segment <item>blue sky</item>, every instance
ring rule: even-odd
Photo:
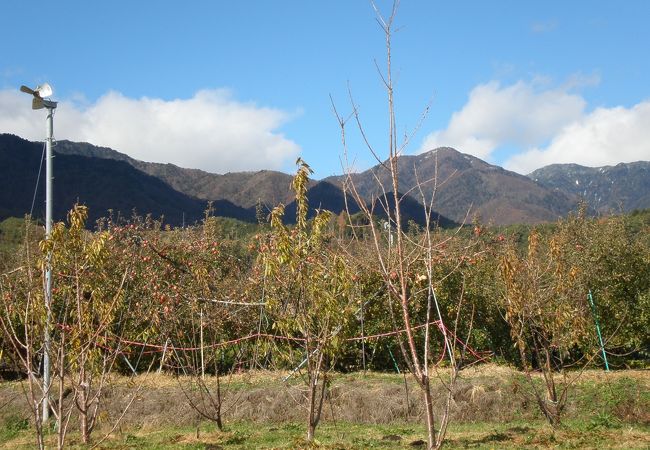
[[[51,83],[60,102],[55,121],[55,137],[109,146],[143,160],[173,163],[220,173],[265,168],[291,171],[298,154],[311,164],[318,178],[342,172],[340,131],[331,109],[330,94],[342,115],[350,112],[348,85],[356,100],[367,135],[378,153],[385,156],[387,114],[386,99],[374,61],[383,69],[385,62],[384,37],[366,0],[202,1],[62,1],[58,2],[5,0],[0,5],[0,130],[39,141],[44,129],[39,113],[29,110],[29,99],[17,91],[21,84]],[[650,158],[650,62],[648,57],[650,1],[633,1],[416,1],[402,0],[396,19],[397,32],[392,39],[398,129],[401,134],[412,133],[428,103],[431,109],[406,151],[415,154],[444,144],[523,173],[553,162],[573,162],[595,166]],[[350,158],[358,170],[374,164],[351,121],[347,130]],[[378,6],[387,13],[391,2],[380,0]]]

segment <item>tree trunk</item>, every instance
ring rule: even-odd
[[[216,413],[216,424],[219,431],[223,431],[223,426],[221,410],[222,406],[222,399],[220,385],[220,378],[218,370],[216,372],[217,391],[216,396],[217,394]]]
[[[307,441],[311,443],[314,439],[316,426],[317,425],[315,409],[316,409],[316,404],[317,380],[313,378],[310,380],[309,399],[308,418],[308,422]]]
[[[437,448],[436,443],[435,420],[433,408],[433,399],[431,393],[429,376],[423,375],[421,382],[421,386],[423,390],[425,405],[426,413],[427,427],[428,449],[432,449]]]
[[[307,441],[311,443],[314,440],[316,425],[310,422],[308,426],[307,437]]]
[[[84,444],[88,444],[89,440],[88,414],[87,395],[84,387],[81,387],[79,394],[79,401],[81,408],[79,408],[80,432],[83,445]]]
[[[81,438],[83,444],[88,444],[90,432],[89,431],[89,423],[88,416],[89,410],[88,399],[90,394],[88,390],[89,383],[86,376],[86,370],[85,366],[86,360],[85,355],[81,355],[80,364],[78,395],[79,396],[77,404],[79,412],[79,423]]]

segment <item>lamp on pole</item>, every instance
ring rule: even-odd
[[[33,89],[25,86],[20,87],[21,91],[33,96],[32,105],[32,109],[36,110],[45,108],[47,112],[46,121],[46,213],[45,224],[46,238],[49,238],[52,227],[52,197],[53,193],[52,186],[52,153],[53,131],[53,118],[54,112],[58,103],[47,99],[52,95],[53,91],[49,84],[45,83]],[[45,271],[45,277],[44,294],[46,310],[46,320],[44,334],[43,371],[43,388],[42,421],[46,422],[49,418],[50,361],[50,336],[51,308],[51,253],[48,253]]]

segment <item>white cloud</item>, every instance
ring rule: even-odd
[[[504,145],[512,145],[524,148],[540,145],[551,139],[567,124],[579,119],[583,114],[586,103],[581,96],[570,93],[567,88],[547,89],[548,83],[544,80],[538,79],[528,83],[521,81],[509,86],[501,86],[496,80],[475,87],[470,94],[468,101],[460,111],[454,113],[446,129],[433,132],[426,137],[419,151],[427,151],[440,146],[450,146],[483,159],[488,159],[497,148]]]
[[[557,28],[559,23],[556,19],[552,19],[547,21],[538,21],[531,24],[530,28],[533,33],[547,33],[553,31]]]
[[[600,108],[569,124],[544,148],[533,148],[512,157],[503,165],[508,169],[524,174],[549,164],[558,163],[576,163],[588,166],[599,166],[650,159],[650,100],[646,100],[630,108],[619,107],[609,108]]]
[[[56,111],[55,137],[110,147],[141,160],[168,163],[220,173],[231,171],[281,168],[285,161],[295,158],[300,152],[300,147],[277,130],[293,116],[285,111],[236,101],[226,89],[198,91],[192,98],[166,101],[152,98],[130,99],[117,92],[110,92],[91,104],[78,99],[61,101]],[[16,90],[0,90],[0,132],[9,132],[28,139],[42,140],[45,130],[44,120],[39,122],[36,112],[31,110],[29,98]]]
[[[528,83],[520,81],[512,85],[502,86],[495,81],[480,85],[473,89],[467,102],[460,111],[454,113],[446,129],[438,130],[428,135],[420,148],[420,152],[443,146],[449,146],[489,161],[495,150],[506,147],[519,149],[518,153],[510,156],[502,165],[508,169],[524,174],[549,164],[558,163],[575,163],[587,166],[599,166],[650,159],[650,100],[643,101],[629,108],[624,107],[598,108],[590,112],[586,110],[587,103],[582,96],[571,92],[574,88],[599,84],[599,76],[576,74],[559,87],[552,87],[549,80],[537,79]]]

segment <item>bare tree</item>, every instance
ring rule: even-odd
[[[38,362],[43,350],[43,329],[45,325],[45,320],[43,298],[34,288],[34,271],[30,264],[26,265],[0,275],[0,294],[2,298],[2,309],[0,318],[5,344],[11,352],[7,357],[11,357],[24,372],[26,377],[23,389],[32,418],[37,443],[39,450],[45,448],[43,429],[44,425],[42,419],[43,402],[47,402],[51,386],[43,386]]]
[[[226,350],[226,345],[223,341],[223,337],[219,330],[222,319],[227,313],[226,308],[223,304],[213,303],[200,304],[200,311],[190,308],[195,311],[194,316],[199,316],[199,321],[192,320],[190,330],[185,330],[186,341],[192,347],[176,349],[172,347],[173,362],[166,367],[175,373],[178,384],[190,407],[201,417],[215,424],[219,432],[224,430],[223,414],[231,407],[237,404],[240,395],[235,394],[226,401],[226,394],[223,389],[224,377],[227,385],[239,365],[243,352],[236,352],[235,359],[220,367],[220,357]]]
[[[398,341],[403,359],[421,389],[425,406],[429,448],[439,448],[443,445],[449,420],[453,390],[462,362],[456,350],[456,339],[452,338],[458,329],[463,300],[461,294],[454,307],[451,325],[446,322],[437,299],[435,289],[448,274],[440,274],[436,267],[437,261],[442,257],[452,258],[443,249],[450,237],[445,237],[433,231],[436,225],[433,221],[433,202],[437,180],[418,180],[416,187],[400,193],[399,160],[409,143],[412,134],[405,137],[402,142],[398,142],[391,60],[391,44],[399,2],[394,0],[389,15],[384,16],[373,1],[376,18],[384,34],[386,50],[386,67],[383,72],[377,67],[387,95],[388,117],[388,143],[386,152],[376,150],[366,133],[359,114],[359,110],[351,94],[352,114],[346,119],[334,108],[340,127],[348,175],[344,184],[345,191],[358,206],[365,217],[374,251],[374,260],[386,286],[389,311],[394,318],[395,328],[403,328],[405,336],[398,335]],[[373,173],[377,195],[368,204],[357,188],[347,157],[346,124],[350,118],[354,119],[367,148],[379,164],[377,171]],[[420,194],[425,220],[424,230],[420,234],[408,233],[402,210],[402,203],[405,196],[412,193]],[[451,370],[444,381],[441,372],[432,373],[431,347],[436,327],[439,331]],[[432,378],[436,375],[448,390],[437,430],[434,409],[435,400],[432,393]],[[418,316],[425,316],[423,340],[417,336],[416,320]],[[387,219],[381,226],[376,219],[380,215]],[[426,183],[434,183],[433,189],[424,189]],[[425,191],[434,193],[429,197],[425,196]]]
[[[0,323],[6,339],[13,347],[14,355],[27,375],[27,399],[33,418],[39,447],[44,446],[42,415],[38,410],[45,401],[54,416],[58,448],[64,448],[71,418],[77,412],[81,438],[84,443],[89,443],[91,434],[96,427],[102,399],[114,362],[121,353],[119,336],[115,332],[118,312],[122,310],[125,280],[130,268],[129,260],[115,263],[108,244],[109,232],[92,233],[85,230],[86,208],[77,204],[68,214],[68,224],[56,223],[48,237],[39,243],[41,254],[36,265],[27,251],[24,265],[2,276],[0,287],[4,300]],[[53,271],[52,303],[47,307],[43,301],[43,290],[39,283],[45,278],[37,276],[37,265],[41,268],[50,263],[57,269]],[[53,375],[50,386],[41,386],[37,364],[44,351],[49,352]],[[50,344],[47,349],[42,345],[45,326],[49,326]],[[54,320],[46,323],[48,313]]]

